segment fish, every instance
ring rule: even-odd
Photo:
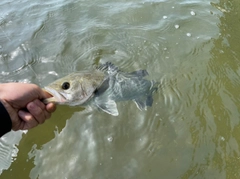
[[[153,103],[153,92],[157,91],[159,83],[152,80],[145,79],[145,77],[149,75],[146,70],[139,70],[128,73],[121,70],[111,62],[107,62],[100,65],[93,71],[89,72],[77,72],[69,75],[61,79],[57,80],[44,88],[44,90],[50,93],[54,97],[45,99],[44,102],[46,104],[50,102],[54,102],[60,104],[65,104],[73,106],[77,105],[82,106],[94,106],[103,111],[114,116],[118,116],[119,114],[116,102],[133,100],[140,110],[147,110],[147,107],[151,107]],[[68,87],[66,89],[65,85]],[[90,74],[92,75],[85,75]]]

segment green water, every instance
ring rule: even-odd
[[[84,179],[144,179],[148,178],[155,179],[163,178],[168,179],[234,179],[240,178],[240,125],[239,121],[240,99],[239,93],[240,85],[240,50],[239,46],[240,38],[239,34],[240,24],[240,4],[238,0],[225,1],[221,0],[179,0],[170,0],[150,1],[146,0],[116,1],[101,0],[95,1],[52,0],[45,2],[38,0],[26,1],[13,1],[1,0],[0,5],[0,82],[18,81],[35,83],[43,87],[54,80],[74,71],[90,69],[96,64],[110,61],[123,70],[129,72],[145,68],[149,73],[150,79],[160,82],[160,89],[153,95],[154,101],[153,106],[146,111],[139,111],[132,101],[118,102],[119,116],[115,117],[96,110],[88,110],[78,107],[59,106],[51,118],[42,125],[27,132],[12,132],[3,137],[0,141],[0,179],[18,178],[45,179],[53,178]]]

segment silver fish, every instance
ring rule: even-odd
[[[86,78],[84,78],[85,82],[83,85],[83,80],[79,80],[79,75],[75,75],[79,73],[72,74],[54,82],[45,88],[46,91],[53,95],[52,101],[47,99],[44,101],[45,103],[52,102],[56,102],[62,104],[75,105],[88,106],[86,105],[95,106],[101,110],[114,116],[119,115],[116,102],[121,101],[132,100],[136,103],[137,107],[141,110],[146,110],[148,106],[152,106],[153,100],[152,93],[157,90],[158,83],[143,78],[149,74],[146,70],[141,70],[128,73],[122,71],[111,63],[108,62],[104,64],[99,66],[96,71],[91,73],[93,75]],[[69,83],[71,87],[66,90],[62,89],[64,83]],[[80,87],[73,87],[72,84],[73,82],[76,86],[82,86]],[[93,85],[93,81],[98,85]],[[83,95],[87,92],[88,90],[88,95]],[[99,73],[101,77],[99,79]],[[81,85],[79,84],[81,81]]]

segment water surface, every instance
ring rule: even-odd
[[[181,0],[139,1],[135,0],[127,1],[122,0],[116,1],[101,0],[95,1],[52,0],[45,2],[38,0],[26,1],[13,1],[1,0],[0,5],[0,82],[7,82],[14,81],[35,83],[43,87],[54,80],[74,71],[90,69],[96,64],[109,61],[120,67],[124,71],[130,72],[140,69],[146,69],[149,73],[149,78],[161,82],[160,89],[155,93],[153,106],[146,111],[139,111],[133,102],[129,101],[118,103],[119,116],[115,117],[96,110],[91,111],[76,107],[59,106],[52,118],[40,126],[29,131],[11,132],[0,139],[0,164],[1,178],[29,178],[33,179],[64,178],[74,179],[79,178],[118,179],[122,178],[155,179],[161,178],[168,179],[179,178],[183,179],[192,178],[240,178],[240,154],[239,147],[240,141],[239,132],[240,128],[239,119],[240,100],[239,91],[240,60],[239,40],[239,11],[240,5],[237,0],[226,1],[222,0]]]

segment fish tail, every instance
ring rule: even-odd
[[[160,83],[152,80],[151,83],[152,81],[152,86],[150,88],[150,92],[148,96],[147,95],[146,104],[147,106],[151,107],[153,103],[153,97],[152,97],[154,92],[156,92],[158,90]]]
[[[147,108],[147,106],[151,107],[153,103],[153,99],[152,94],[156,91],[158,90],[159,83],[154,81],[151,81],[152,84],[149,90],[149,91],[148,95],[144,96],[140,96],[139,98],[133,100],[137,106],[140,110],[146,110]]]

